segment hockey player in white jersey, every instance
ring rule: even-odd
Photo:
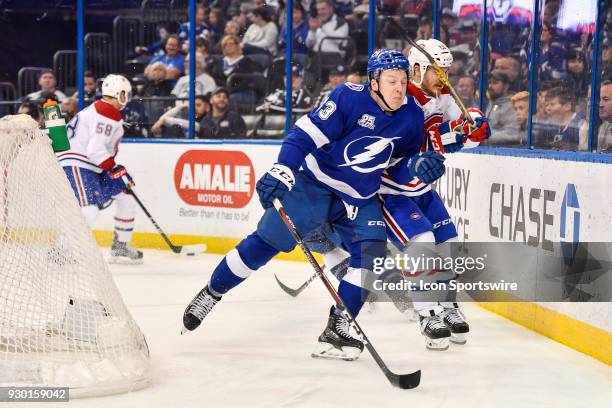
[[[390,240],[405,252],[411,253],[411,245],[418,247],[417,254],[424,249],[434,255],[450,256],[450,243],[457,240],[457,231],[443,202],[436,191],[432,190],[430,185],[416,178],[405,184],[397,183],[391,174],[383,174],[383,179],[380,196],[384,203],[383,210]],[[412,95],[424,112],[425,121],[422,151],[434,151],[440,154],[454,153],[464,148],[473,148],[490,136],[491,132],[486,119],[480,110],[473,108],[467,109],[474,120],[474,124],[469,123],[425,55],[413,46],[409,53],[412,78],[408,86],[408,93]],[[425,294],[416,292],[413,297],[415,310],[419,315],[421,323],[421,332],[425,337],[427,349],[444,350],[449,348],[449,340],[456,344],[465,344],[466,340],[465,335],[470,329],[456,301],[437,302],[430,298],[425,301],[415,301]],[[451,52],[446,45],[435,39],[417,41],[419,45],[432,56],[439,66],[447,73],[453,61]],[[448,271],[445,278],[443,273],[433,274],[436,280],[448,280],[456,277],[453,271]],[[450,298],[455,301],[456,293],[449,293]]]
[[[58,158],[69,180],[87,222],[91,225],[95,221],[100,210],[106,208],[114,200],[116,204],[115,223],[110,262],[119,263],[139,264],[143,262],[143,253],[130,246],[133,230],[136,204],[134,198],[128,194],[126,182],[133,183],[124,166],[116,163],[114,159],[118,151],[118,147],[124,133],[121,111],[131,99],[131,84],[124,76],[109,74],[102,83],[102,99],[96,101],[78,113],[67,126],[71,149],[58,154]]]

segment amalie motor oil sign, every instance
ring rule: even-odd
[[[208,150],[189,150],[181,155],[176,164],[174,172],[174,180],[177,193],[185,203],[196,206],[204,206],[234,208],[241,208],[247,205],[253,196],[255,181],[254,168],[248,156],[242,152],[238,151]]]

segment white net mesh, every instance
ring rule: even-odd
[[[49,139],[38,128],[36,123],[25,114],[0,118],[0,386],[67,386],[71,388],[71,396],[108,394],[141,388],[151,382],[147,346],[143,335],[124,304],[90,230],[86,224],[67,179],[51,149]]]

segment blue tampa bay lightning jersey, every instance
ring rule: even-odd
[[[420,151],[423,136],[424,114],[409,94],[401,108],[392,113],[385,113],[371,96],[368,88],[362,84],[346,83],[337,87],[320,107],[298,120],[283,143],[278,161],[296,170],[301,166],[306,173],[340,196],[347,203],[358,206],[376,194],[380,186],[382,173],[393,159],[414,155]]]

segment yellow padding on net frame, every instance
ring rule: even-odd
[[[19,245],[49,245],[55,242],[58,238],[60,234],[59,229],[35,227],[29,227],[25,226],[21,227],[11,227],[0,225],[0,242],[5,243]]]

